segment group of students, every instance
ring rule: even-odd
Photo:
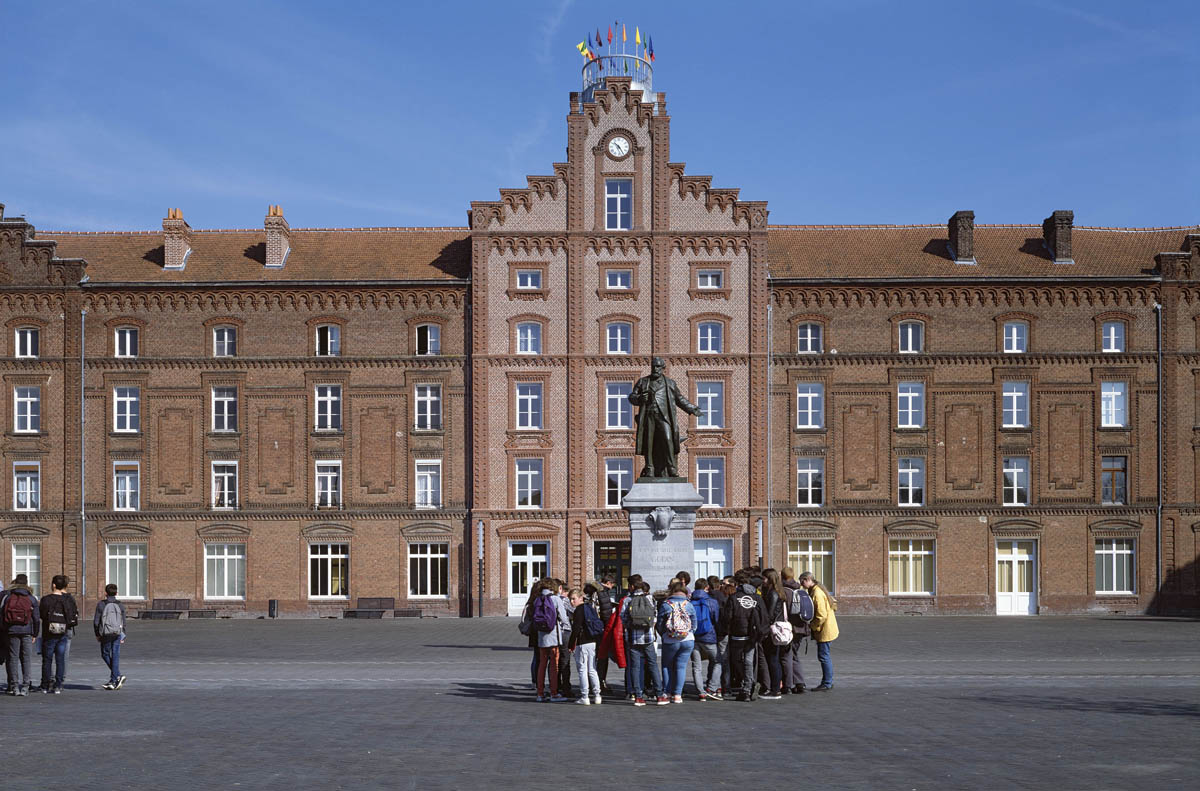
[[[39,600],[30,587],[27,574],[17,574],[7,589],[0,592],[0,630],[5,660],[8,695],[25,696],[34,689],[32,667],[35,653],[42,657],[39,691],[48,694],[62,694],[70,645],[79,621],[78,605],[67,589],[70,581],[66,575],[55,575],[51,580],[52,591]],[[103,689],[119,689],[126,680],[119,667],[119,650],[125,639],[126,611],[116,597],[118,589],[114,583],[106,586],[106,598],[97,603],[93,619],[93,628],[100,645],[102,658],[110,670],[110,680],[103,685]]]
[[[599,705],[610,690],[606,678],[610,662],[625,670],[624,695],[636,705],[682,703],[689,663],[697,700],[777,700],[788,694],[832,690],[834,676],[829,644],[838,637],[835,599],[808,570],[796,577],[792,570],[745,568],[730,576],[692,579],[686,571],[679,572],[664,591],[653,592],[639,574],[630,575],[627,590],[620,591],[611,575],[579,588],[569,588],[562,580],[547,578],[534,583],[518,626],[534,652],[530,670],[538,702],[574,702],[581,705]],[[823,679],[811,689],[805,684],[800,655],[807,637],[815,641]],[[570,667],[573,658],[578,682],[577,694],[572,688]]]

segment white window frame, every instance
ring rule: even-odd
[[[724,272],[720,269],[701,269],[697,271],[697,277],[696,288],[700,290],[718,290],[724,288]]]
[[[1101,428],[1128,428],[1128,401],[1127,396],[1128,390],[1127,383],[1123,381],[1107,381],[1101,383]]]
[[[787,564],[797,576],[806,571],[812,571],[828,591],[832,592],[836,591],[836,539],[789,538],[787,542]],[[827,564],[829,573],[825,573],[823,569]],[[828,564],[824,562],[828,557]]]
[[[335,357],[340,356],[340,337],[341,327],[337,324],[320,324],[315,327],[315,356],[324,356]]]
[[[215,601],[239,601],[245,599],[246,573],[246,544],[242,542],[230,543],[205,543],[204,548],[204,599]],[[211,572],[219,567],[224,568],[220,580]],[[221,588],[224,592],[215,592]]]
[[[696,416],[696,428],[705,430],[720,429],[725,428],[724,411],[725,391],[723,380],[696,381],[696,404],[700,409]]]
[[[26,433],[35,434],[40,433],[40,419],[41,413],[40,406],[41,386],[20,385],[13,388],[13,394],[14,406],[13,410],[14,420],[14,433]]]
[[[418,356],[437,356],[441,354],[441,344],[440,339],[441,326],[435,323],[420,323],[415,327],[414,348]],[[424,331],[424,351],[422,351],[422,331]]]
[[[25,574],[27,578],[29,587],[35,596],[41,596],[41,574],[42,546],[40,542],[33,542],[14,540],[12,547],[12,571],[14,577],[19,574]]]
[[[119,326],[114,329],[114,356],[118,358],[137,358],[139,351],[139,328],[131,326]]]
[[[936,592],[937,559],[936,552],[936,539],[889,539],[888,556],[888,584],[890,596],[933,596]],[[896,582],[891,575],[893,558],[900,558],[908,568],[908,584],[904,590],[895,590]],[[932,576],[927,582],[927,590],[916,590],[913,583],[917,575],[913,573],[919,563],[922,569],[921,575],[924,576],[923,562],[926,557],[932,558]]]
[[[516,502],[515,508],[521,510],[541,510],[545,504],[544,477],[544,458],[519,458],[514,460],[514,469],[515,483],[514,490]],[[522,505],[522,499],[528,501]]]
[[[1002,428],[1026,428],[1030,427],[1029,412],[1029,383],[1025,381],[1004,381],[1002,388]]]
[[[633,485],[634,479],[635,459],[631,457],[606,457],[605,462],[605,508],[616,509],[621,508],[621,500]]]
[[[916,320],[900,321],[898,329],[898,351],[902,354],[916,354],[924,351],[924,323]]]
[[[515,386],[515,413],[516,429],[521,430],[544,430],[543,382],[516,382]]]
[[[818,508],[824,506],[824,477],[825,459],[817,457],[800,457],[797,461],[797,506],[803,508]]]
[[[607,355],[632,355],[632,323],[624,321],[614,321],[606,324]]]
[[[16,327],[14,335],[14,357],[23,359],[35,359],[39,357],[40,351],[40,331],[38,327]]]
[[[796,428],[801,429],[824,429],[824,385],[820,382],[798,382],[796,392]]]
[[[113,431],[119,433],[138,433],[140,429],[140,387],[123,385],[113,387]],[[122,391],[126,391],[123,395]]]
[[[442,461],[438,459],[416,459],[414,463],[414,490],[416,494],[415,507],[419,509],[436,509],[442,507]]]
[[[630,290],[632,287],[632,279],[633,273],[631,269],[607,269],[605,277],[605,288],[608,290]]]
[[[443,415],[440,383],[416,383],[414,387],[414,429],[421,431],[442,431],[442,421]]]
[[[408,564],[408,598],[413,599],[448,599],[449,595],[450,546],[448,542],[416,542],[407,544]],[[414,564],[419,569],[423,567],[426,592],[420,592],[422,576],[419,572],[414,576]],[[440,592],[430,592],[436,587]]]
[[[1030,456],[1004,456],[1002,460],[1002,505],[1009,507],[1027,507],[1030,503]]]
[[[542,279],[543,275],[541,269],[518,269],[516,273],[516,286],[518,290],[542,290]]]
[[[818,354],[823,353],[823,325],[818,322],[802,322],[797,327],[797,354]]]
[[[517,355],[540,355],[542,351],[542,323],[534,321],[518,322],[516,329],[517,339],[516,350]]]
[[[140,507],[140,461],[113,461],[113,508],[117,511],[138,511]]]
[[[314,463],[315,499],[314,506],[319,509],[340,509],[342,505],[342,460],[318,459]]]
[[[899,457],[897,465],[897,494],[899,507],[923,507],[926,503],[926,467],[924,458],[918,457]]]
[[[1093,569],[1097,560],[1106,565],[1113,581],[1113,589],[1107,590],[1101,589],[1101,579],[1097,574],[1093,584],[1095,595],[1135,595],[1137,590],[1136,541],[1132,538],[1108,537],[1095,539],[1093,548],[1094,556]],[[1120,589],[1116,587],[1118,563],[1127,564],[1128,589]]]
[[[1010,321],[1004,323],[1002,332],[1003,340],[1003,354],[1022,354],[1028,352],[1028,324],[1023,321]]]
[[[605,230],[632,231],[632,205],[634,182],[633,178],[606,178],[605,183],[604,210],[605,218]],[[619,187],[628,184],[628,192],[623,191]],[[616,201],[615,209],[610,209],[610,201]]]
[[[924,382],[897,382],[897,428],[925,428],[925,387]]]
[[[106,544],[105,560],[106,584],[118,584],[118,598],[125,600],[143,600],[147,598],[148,582],[148,545],[144,542],[116,542]],[[120,574],[113,575],[114,562],[119,566],[125,566],[125,584],[122,588]],[[137,590],[130,587],[129,582],[132,578]],[[137,574],[130,574],[134,570]]]
[[[697,457],[695,463],[697,491],[704,500],[700,507],[705,508],[726,508],[726,473],[725,459],[722,455],[714,457]]]
[[[633,429],[633,416],[632,403],[628,400],[633,386],[631,382],[607,382],[605,393],[605,425],[607,429]],[[618,422],[613,422],[615,417]]]
[[[1126,349],[1127,326],[1125,321],[1114,320],[1103,322],[1101,332],[1102,353],[1123,353]]]
[[[314,388],[314,431],[337,432],[343,430],[342,388],[341,384],[316,384]],[[322,425],[323,421],[327,425]]]
[[[307,580],[308,600],[349,600],[350,594],[349,578],[351,547],[350,542],[314,542],[309,544]],[[335,561],[343,561],[337,564],[343,572],[340,578],[346,593],[313,593],[314,582],[313,573],[313,560],[326,568],[326,577],[331,591],[334,578],[333,570]],[[313,551],[319,547],[328,547],[330,551],[323,553]],[[315,582],[320,587],[319,577]]]
[[[723,336],[724,324],[719,321],[702,321],[697,324],[697,352],[703,354],[723,354]]]
[[[221,325],[212,328],[213,345],[212,352],[214,357],[235,357],[237,353],[237,328],[230,325]]]
[[[232,385],[214,385],[211,389],[211,427],[213,432],[236,432],[238,428],[238,406],[237,387]],[[232,390],[232,395],[227,392]]]
[[[215,460],[210,462],[211,507],[215,510],[235,510],[239,507],[238,474],[239,463],[235,460]],[[223,483],[232,482],[232,487],[218,486],[219,482]],[[227,469],[218,472],[218,467],[232,468],[232,473]]]
[[[13,472],[13,511],[41,511],[40,462],[14,461],[12,466]],[[23,497],[27,505],[20,505]]]

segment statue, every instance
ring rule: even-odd
[[[680,449],[680,432],[676,423],[675,413],[677,407],[695,416],[701,409],[682,396],[675,382],[664,374],[665,362],[661,357],[654,357],[652,363],[652,373],[639,379],[635,384],[628,398],[638,408],[635,452],[645,458],[645,465],[638,480],[678,478],[677,455]]]

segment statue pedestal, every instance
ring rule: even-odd
[[[680,570],[692,571],[694,564],[694,528],[697,510],[704,500],[686,479],[667,479],[651,481],[637,481],[622,500],[622,506],[628,514],[631,534],[631,569],[649,583],[652,591],[665,589],[671,578]]]

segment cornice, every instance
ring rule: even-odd
[[[1148,308],[1159,300],[1159,289],[1155,283],[1122,280],[1110,285],[1079,284],[1075,285],[1053,285],[1023,281],[1009,285],[997,285],[994,279],[976,284],[951,283],[891,284],[847,281],[795,284],[777,281],[770,281],[771,302],[777,307],[821,309],[876,307],[994,307],[1008,309],[1014,307],[1081,306],[1114,308],[1136,303]]]
[[[461,355],[439,355],[371,358],[363,357],[319,357],[275,358],[149,357],[127,358],[102,357],[85,359],[85,366],[90,369],[133,371],[144,371],[164,369],[197,369],[226,372],[254,369],[302,368],[308,370],[382,368],[408,370],[443,370],[449,372],[466,369],[468,358]]]
[[[822,368],[861,365],[882,365],[918,368],[951,365],[986,365],[1009,368],[1025,368],[1058,364],[1078,364],[1108,366],[1126,366],[1155,364],[1156,356],[1152,353],[1105,354],[1100,352],[1032,353],[1018,355],[997,353],[932,353],[912,354],[890,353],[840,353],[834,354],[772,354],[772,365],[796,368]],[[1181,362],[1189,355],[1178,354]],[[1190,356],[1200,362],[1200,354]]]
[[[452,308],[460,309],[465,305],[467,280],[460,285],[433,284],[417,288],[392,288],[384,287],[368,289],[342,285],[323,289],[273,288],[244,287],[233,289],[202,288],[179,290],[172,287],[130,290],[111,285],[103,291],[88,292],[83,299],[85,309],[127,312],[156,310],[161,311],[215,311],[279,310],[330,311],[356,309]]]
[[[724,355],[702,354],[676,355],[663,354],[634,356],[626,355],[475,355],[474,360],[486,360],[490,368],[529,368],[562,367],[573,361],[580,361],[593,367],[627,368],[648,369],[654,357],[660,357],[667,361],[669,367],[675,365],[699,368],[718,366],[732,366],[743,367],[749,364],[752,355]]]
[[[466,519],[468,511],[464,509],[447,509],[443,510],[382,508],[378,510],[360,509],[332,510],[293,509],[283,510],[251,510],[219,511],[190,508],[177,511],[147,510],[134,512],[122,511],[87,510],[88,519],[98,521],[116,521],[132,524],[168,521],[198,521],[242,524],[265,521],[303,521],[324,524],[347,521],[388,519],[411,520],[423,522]],[[78,512],[61,515],[70,518],[78,518]]]
[[[1085,504],[1074,506],[1029,506],[1018,509],[982,503],[979,507],[939,507],[905,508],[894,506],[839,506],[815,509],[772,505],[770,512],[773,519],[783,518],[828,521],[843,517],[880,517],[917,522],[924,522],[939,518],[952,518],[999,517],[1007,522],[1019,514],[1023,520],[1032,520],[1046,516],[1100,516],[1106,518],[1152,517],[1155,513],[1154,505],[1119,507]]]

